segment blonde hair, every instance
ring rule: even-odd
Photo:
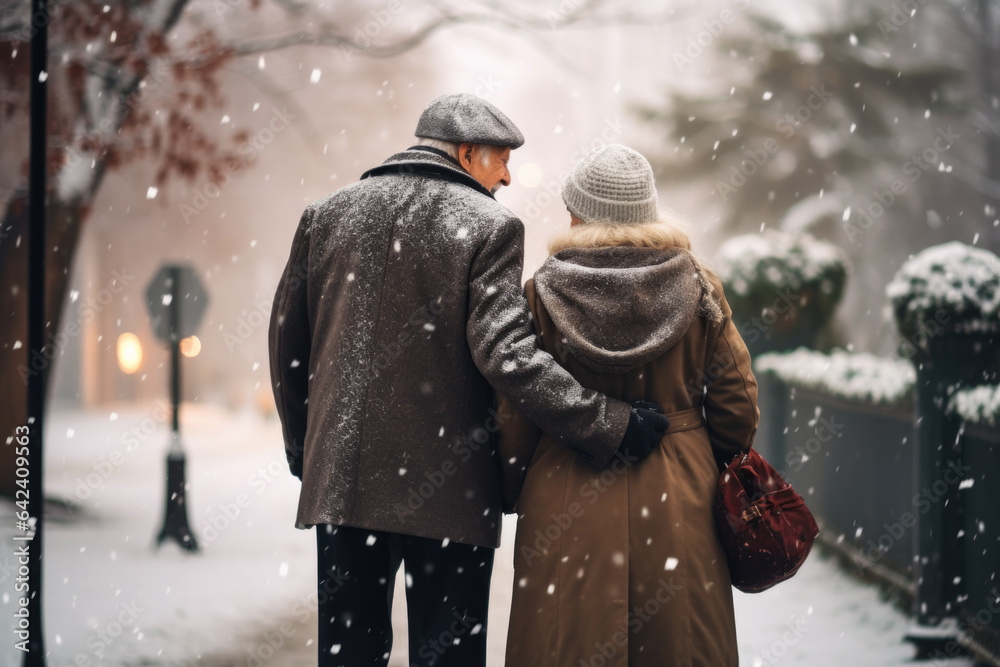
[[[585,222],[560,233],[551,239],[549,246],[550,255],[565,249],[625,246],[651,248],[663,250],[678,249],[690,252],[692,248],[689,232],[691,225],[673,212],[661,212],[658,221],[647,223]]]

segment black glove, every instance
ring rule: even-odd
[[[661,413],[659,408],[656,404],[645,401],[633,401],[629,421],[623,440],[619,448],[620,452],[632,460],[641,461],[658,445],[669,426],[669,419]]]

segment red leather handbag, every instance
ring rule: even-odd
[[[733,586],[744,592],[761,592],[793,576],[806,559],[819,532],[818,527],[804,500],[759,453],[752,449],[746,453],[737,455],[720,474],[715,514],[719,536],[726,552]]]

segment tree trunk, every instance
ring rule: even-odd
[[[72,262],[86,212],[81,201],[63,202],[54,193],[50,193],[48,203],[47,230],[49,247],[46,262],[46,345],[40,354],[33,354],[27,349],[28,281],[28,229],[27,190],[18,192],[8,205],[0,233],[0,315],[3,319],[7,338],[0,342],[0,380],[4,397],[0,404],[0,429],[6,445],[0,451],[0,495],[13,496],[16,485],[14,447],[9,446],[17,426],[25,424],[27,419],[27,377],[41,372],[48,382],[53,365],[63,351],[58,344],[56,335],[68,286]]]

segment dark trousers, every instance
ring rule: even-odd
[[[391,611],[395,576],[401,562],[405,567],[409,649],[409,664],[413,667],[485,667],[487,610],[494,549],[390,533],[342,526],[318,525],[316,529],[318,550],[319,667],[353,667],[388,664],[392,643]]]

